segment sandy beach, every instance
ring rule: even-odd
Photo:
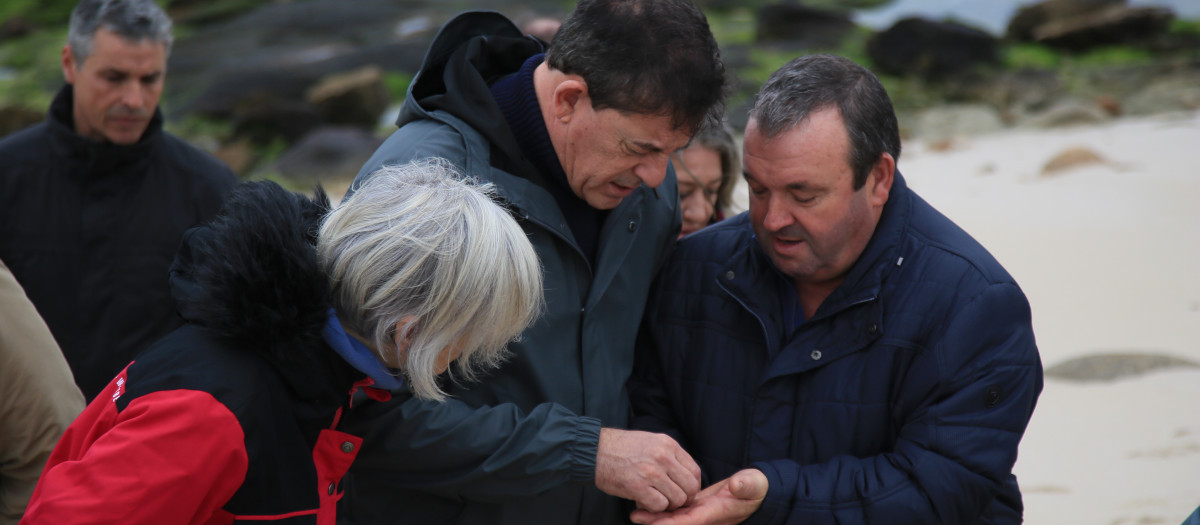
[[[1200,168],[1200,112],[1114,120],[1103,125],[1047,130],[1013,130],[937,143],[907,142],[899,166],[912,188],[978,239],[1006,266],[1028,295],[1032,308],[1036,335],[1045,368],[1103,354],[1129,354],[1108,364],[1129,375],[1113,380],[1070,380],[1050,375],[1023,443],[1015,470],[1024,492],[1028,524],[1178,524],[1200,504],[1200,368],[1179,366],[1132,373],[1140,356],[1168,356],[1200,364]],[[1074,148],[1080,165],[1046,174],[1042,170],[1055,156]]]

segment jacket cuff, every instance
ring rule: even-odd
[[[750,466],[762,471],[768,480],[768,491],[759,509],[743,522],[743,525],[760,525],[784,523],[790,512],[791,503],[790,496],[784,488],[782,474],[769,462],[756,462]]]
[[[569,477],[571,481],[594,483],[595,477],[596,458],[598,451],[598,444],[601,427],[601,421],[595,418],[580,416],[574,432],[573,441],[570,448],[571,462]]]

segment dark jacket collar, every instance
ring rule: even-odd
[[[97,141],[78,134],[74,129],[73,86],[67,83],[57,93],[50,107],[47,120],[53,146],[57,155],[62,157],[88,160],[93,167],[86,175],[93,176],[117,173],[116,168],[148,161],[151,152],[158,142],[162,133],[163,115],[157,107],[151,120],[139,141],[131,145],[118,145],[107,142]]]
[[[170,271],[171,292],[180,316],[234,348],[259,354],[278,371],[297,398],[335,404],[344,399],[353,382],[363,377],[326,345],[323,336],[329,309],[328,280],[318,266],[315,248],[316,233],[329,205],[322,191],[314,201],[290,192],[271,182],[251,182],[238,186],[217,216],[205,225],[187,230]]]
[[[897,169],[889,196],[875,230],[863,252],[851,268],[843,282],[823,303],[810,321],[833,314],[855,304],[878,297],[880,288],[889,271],[898,265],[900,245],[908,229],[912,205],[911,192]],[[741,278],[733,279],[740,291],[735,292],[751,310],[761,312],[777,312],[779,305],[779,287],[789,285],[787,278],[778,272],[755,238],[747,215],[733,219],[744,221],[745,233],[740,236],[740,245],[728,268]]]

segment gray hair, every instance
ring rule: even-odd
[[[171,20],[153,0],[82,0],[75,8],[71,14],[67,42],[79,68],[91,54],[95,33],[102,28],[113,32],[126,40],[137,43],[147,40],[163,44],[167,55],[169,55],[173,41]]]
[[[770,139],[799,125],[811,114],[829,107],[837,107],[845,124],[851,147],[848,161],[854,173],[854,189],[864,186],[868,173],[885,151],[898,161],[901,147],[897,121],[892,104],[883,86],[872,72],[846,58],[824,54],[815,54],[796,58],[772,74],[757,95],[750,115],[765,138]]]
[[[317,246],[319,263],[331,280],[333,306],[346,329],[372,342],[384,363],[400,363],[415,396],[426,399],[445,399],[435,373],[438,357],[445,350],[462,343],[457,372],[466,380],[475,379],[480,368],[498,366],[506,356],[505,347],[538,317],[543,306],[542,274],[537,255],[522,229],[506,210],[494,201],[495,188],[466,179],[447,161],[435,158],[378,168],[364,185],[326,218],[320,229]],[[407,353],[398,352],[396,341],[409,335],[413,337]],[[413,315],[417,320],[397,329],[402,319]]]

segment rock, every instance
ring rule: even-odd
[[[856,26],[847,13],[792,4],[773,4],[762,7],[758,12],[756,22],[756,43],[785,42],[798,47],[825,49],[837,47],[848,34],[854,30]]]
[[[34,32],[38,28],[35,24],[26,18],[19,16],[14,16],[0,23],[0,42],[24,37]]]
[[[312,182],[317,181],[339,181],[353,178],[382,142],[382,140],[359,128],[330,126],[316,129],[306,135],[277,161],[276,167],[280,175],[294,181]]]
[[[1127,115],[1148,115],[1158,113],[1174,111],[1188,111],[1200,109],[1200,75],[1163,78],[1154,82],[1128,97],[1122,105]]]
[[[1189,360],[1160,354],[1118,353],[1091,355],[1069,360],[1046,369],[1044,374],[1048,377],[1079,382],[1101,382],[1139,376],[1157,370],[1200,367],[1197,363]]]
[[[21,130],[40,122],[45,119],[45,110],[36,110],[22,106],[0,106],[0,138]]]
[[[367,66],[356,70],[327,77],[308,90],[305,97],[307,101],[315,107],[325,123],[336,125],[347,125],[360,127],[368,130],[373,129],[380,115],[388,108],[388,94],[384,84],[382,70],[376,66]]]
[[[994,132],[1003,128],[1004,124],[998,113],[992,106],[983,104],[953,104],[933,108],[923,111],[917,116],[914,134],[919,138],[935,143],[963,136]]]
[[[1034,42],[1034,32],[1040,27],[1048,22],[1065,20],[1087,15],[1101,9],[1113,6],[1124,6],[1128,0],[1047,0],[1041,2],[1021,7],[1011,19],[1006,30],[1005,37],[1010,40],[1021,42]]]
[[[233,124],[233,137],[244,138],[261,145],[269,144],[276,139],[282,139],[291,145],[321,124],[321,118],[315,106],[288,98],[275,97],[269,92],[258,91],[246,94],[237,104],[229,118]]]
[[[1041,173],[1042,177],[1058,175],[1065,171],[1085,166],[1100,164],[1109,164],[1106,160],[1097,153],[1087,148],[1081,147],[1074,147],[1063,151],[1051,158],[1043,167]]]
[[[264,91],[290,104],[303,103],[306,92],[326,77],[374,65],[386,71],[416,72],[435,31],[452,12],[442,13],[432,8],[428,0],[318,0],[302,2],[270,3],[232,20],[203,27],[176,41],[169,59],[169,82],[172,87],[167,93],[166,107],[171,108],[170,118],[178,119],[194,113],[216,118],[226,118],[247,99],[255,99]]]
[[[1107,95],[1099,95],[1095,97],[1095,103],[1111,117],[1117,117],[1123,113],[1121,102],[1113,96]]]
[[[1110,6],[1075,18],[1046,22],[1033,30],[1033,40],[1050,46],[1073,51],[1081,51],[1101,46],[1127,44],[1135,44],[1155,39],[1166,34],[1174,17],[1173,13],[1169,8],[1141,7]]]
[[[1093,102],[1087,102],[1071,99],[1067,99],[1058,102],[1043,112],[1031,116],[1022,124],[1037,128],[1052,128],[1072,126],[1097,124],[1110,120],[1110,114],[1103,108]]]
[[[217,158],[229,166],[233,172],[239,176],[245,176],[258,160],[252,142],[246,139],[241,139],[219,147],[213,154]]]
[[[917,18],[908,18],[899,21],[890,28],[871,37],[867,44],[867,53],[881,72],[897,75],[917,74],[927,79],[942,79],[964,73],[981,64],[998,64],[998,41],[984,31],[953,22],[940,22]]]

